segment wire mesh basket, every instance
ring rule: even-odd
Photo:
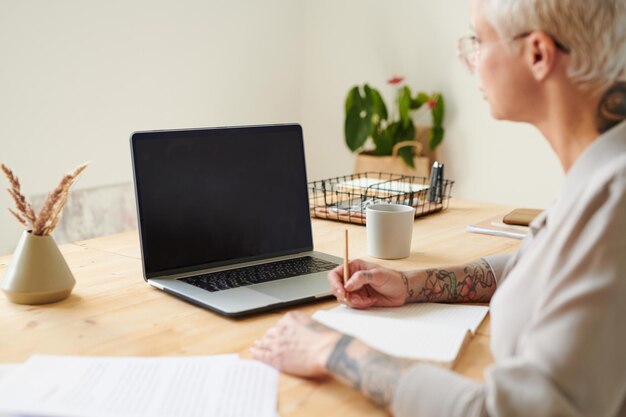
[[[415,207],[415,218],[444,210],[448,207],[452,186],[455,181],[443,179],[431,185],[429,178],[379,172],[362,173],[309,182],[309,204],[312,217],[362,224],[366,223],[366,209],[369,205],[385,203],[409,205]]]

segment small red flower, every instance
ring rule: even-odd
[[[436,106],[437,102],[435,99],[430,99],[427,103],[428,108],[431,110]]]
[[[395,85],[396,85],[404,81],[404,77],[396,76],[394,76],[388,80],[388,84]]]

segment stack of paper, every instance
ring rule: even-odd
[[[342,182],[337,184],[336,187],[338,191],[346,189],[350,191],[353,189],[372,190],[379,190],[388,191],[390,195],[393,194],[402,194],[427,190],[430,186],[423,184],[419,184],[405,181],[389,180],[378,178],[370,178],[366,177],[364,178],[359,178]]]
[[[466,228],[467,232],[514,238],[517,239],[524,239],[529,232],[529,227],[525,226],[512,225],[506,224],[502,222],[502,216],[496,216],[498,217],[491,218],[476,224],[468,225]]]
[[[166,357],[156,358],[134,357],[87,357],[33,356],[26,363],[7,372],[0,380],[0,415],[16,415],[101,417],[108,416],[124,417],[155,416],[242,416],[276,417],[278,374],[276,370],[259,362],[239,359],[238,355],[224,355],[201,357]]]
[[[328,326],[355,337],[372,347],[384,353],[394,356],[434,362],[451,367],[468,338],[474,333],[488,312],[488,307],[455,304],[415,303],[396,308],[377,308],[365,310],[357,310],[342,306],[326,311],[319,311],[312,315],[314,319]]]

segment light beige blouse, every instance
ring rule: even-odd
[[[626,416],[626,121],[597,138],[570,169],[561,192],[551,206],[531,223],[530,233],[516,254],[486,257],[496,276],[498,288],[491,302],[491,347],[495,362],[486,372],[484,384],[477,383],[443,368],[422,364],[412,367],[399,382],[392,404],[394,416],[478,416],[505,417],[582,416],[603,417]]]

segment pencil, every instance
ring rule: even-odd
[[[343,278],[344,288],[350,276],[349,266],[348,237],[348,229],[345,229],[344,238],[345,243],[344,260],[344,271]],[[345,296],[346,301],[349,301],[349,296],[347,292],[346,291]]]

